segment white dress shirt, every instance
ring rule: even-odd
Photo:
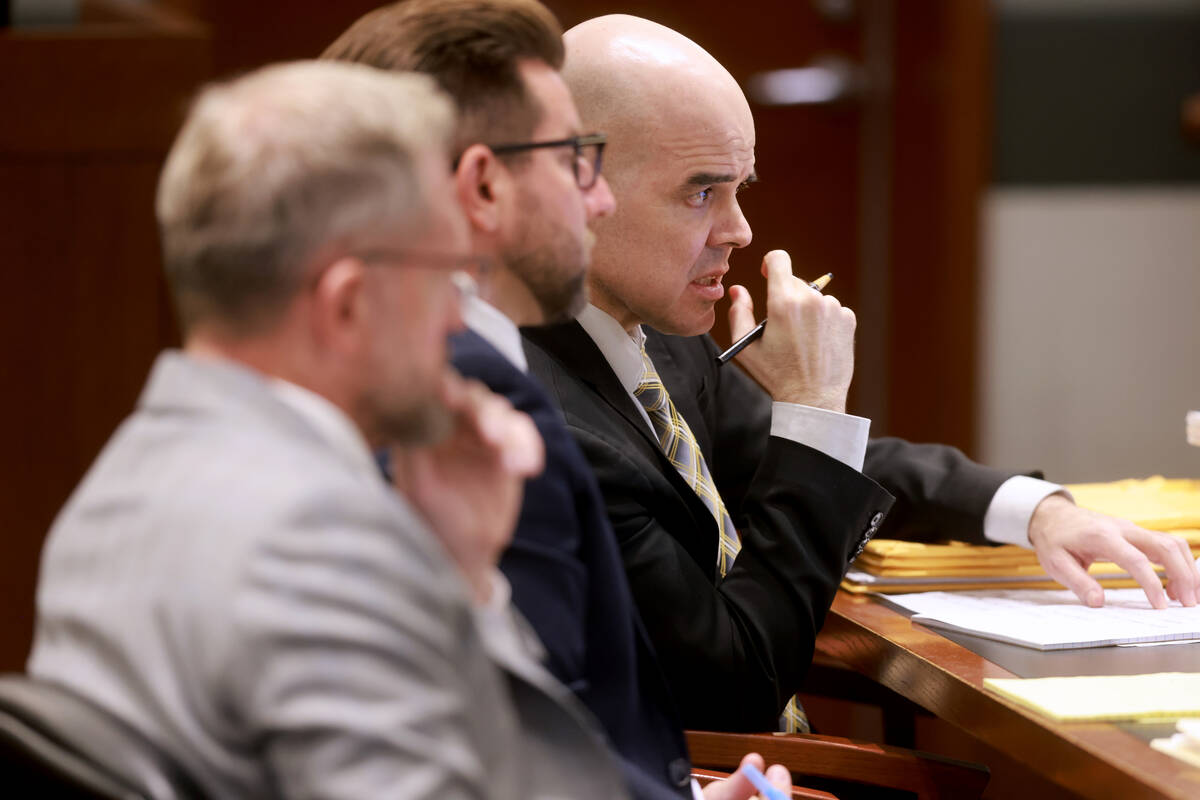
[[[863,468],[870,424],[869,419],[793,403],[773,402],[770,434],[809,446],[859,471]],[[1070,496],[1060,485],[1024,476],[1014,476],[1001,485],[991,500],[983,522],[984,535],[988,540],[1030,547],[1028,529],[1033,512],[1042,499],[1057,492]],[[595,306],[588,305],[576,319],[597,345],[631,398],[643,373],[641,353],[645,335],[640,326],[627,333],[614,318]],[[646,413],[635,397],[635,404],[652,432],[653,427]]]
[[[528,364],[523,350],[521,337],[518,327],[500,310],[476,295],[468,295],[463,299],[462,316],[467,327],[484,339],[518,369],[524,373],[528,373]]]

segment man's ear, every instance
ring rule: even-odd
[[[487,146],[482,144],[473,144],[467,148],[459,159],[454,178],[457,197],[474,232],[492,236],[500,229],[505,211],[504,207],[509,201],[512,191],[511,175]]]
[[[353,256],[342,256],[328,266],[319,276],[313,291],[313,332],[322,345],[344,352],[347,347],[354,348],[363,335],[369,311],[366,301],[366,265],[359,259]]]

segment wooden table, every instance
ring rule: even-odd
[[[1048,779],[1088,798],[1200,798],[1200,769],[1149,748],[1150,733],[1161,735],[1169,726],[1138,726],[1101,723],[1057,723],[983,689],[984,677],[1029,677],[1015,674],[941,634],[909,621],[908,617],[876,599],[840,591],[817,643],[817,650],[889,688],[982,741],[1036,769]],[[1093,675],[1108,656],[1096,649],[1062,656],[1092,666]],[[1200,671],[1200,659],[1192,660],[1191,652],[1200,652],[1200,645],[1174,645],[1155,649],[1190,648],[1164,656],[1194,663],[1187,671]],[[1113,659],[1165,657],[1157,654],[1117,653],[1105,647]],[[1020,657],[1033,660],[1061,655],[1028,651]]]

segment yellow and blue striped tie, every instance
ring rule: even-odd
[[[712,478],[696,440],[686,421],[677,411],[647,353],[642,348],[643,373],[633,394],[646,410],[655,431],[660,447],[671,463],[696,493],[715,518],[719,530],[718,573],[723,578],[735,560],[740,547],[740,539]],[[794,696],[789,701],[780,718],[780,730],[795,733],[809,733],[810,725],[806,715]]]
[[[718,573],[723,578],[731,566],[740,548],[738,534],[713,481],[698,444],[686,421],[678,413],[648,355],[643,348],[643,373],[633,393],[645,409],[651,421],[661,449],[668,459],[713,515],[719,529]]]

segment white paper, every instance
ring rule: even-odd
[[[955,592],[927,592],[887,597],[888,602],[914,612],[913,621],[931,627],[941,627],[1042,650],[1077,648],[1138,642],[1165,641],[1200,638],[1200,606],[1187,608],[1173,602],[1167,609],[1153,610],[1140,588],[1106,590],[1104,607],[1096,609],[1085,606],[1069,590],[1006,590]]]

